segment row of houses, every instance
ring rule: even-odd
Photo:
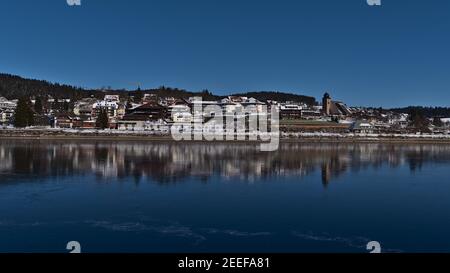
[[[223,116],[230,115],[237,112],[252,109],[257,112],[262,112],[265,104],[253,98],[237,97],[230,97],[215,101],[207,101],[196,98],[183,99],[165,98],[160,99],[154,96],[145,96],[142,103],[133,103],[121,101],[118,96],[106,95],[104,99],[100,101],[91,98],[83,99],[75,103],[73,114],[63,113],[56,115],[54,122],[54,127],[67,128],[94,128],[96,119],[102,111],[106,111],[109,119],[109,126],[111,129],[126,130],[145,130],[156,127],[154,126],[175,123],[189,123],[193,122],[196,115],[201,115],[202,121],[220,108]],[[200,114],[195,111],[203,112]]]
[[[101,112],[106,111],[109,118],[110,128],[145,128],[144,124],[159,121],[184,122],[188,123],[193,121],[193,117],[199,109],[207,116],[213,113],[204,110],[220,107],[223,111],[221,115],[225,116],[251,109],[254,113],[260,113],[264,111],[269,111],[274,107],[278,110],[281,119],[306,119],[313,120],[322,118],[326,116],[336,116],[345,117],[340,113],[336,113],[336,105],[345,105],[331,101],[324,103],[324,106],[316,105],[308,105],[304,103],[268,101],[262,102],[254,98],[239,96],[231,96],[215,101],[207,101],[196,98],[180,99],[170,98],[159,98],[153,94],[145,94],[141,101],[137,103],[122,100],[118,95],[107,95],[101,100],[91,97],[81,99],[73,102],[69,99],[55,99],[51,97],[46,98],[42,114],[50,118],[52,126],[64,128],[95,128],[96,121]],[[0,115],[2,124],[10,123],[18,100],[9,101],[4,98],[0,98]],[[30,103],[35,104],[37,99],[32,98]],[[345,114],[349,114],[348,110]]]
[[[57,99],[48,97],[42,102],[43,108],[39,115],[42,125],[49,125],[59,128],[94,129],[98,127],[97,121],[101,113],[107,112],[108,123],[107,128],[128,131],[152,130],[167,131],[173,123],[189,125],[196,121],[207,122],[218,114],[225,118],[247,118],[249,112],[257,114],[267,113],[269,115],[273,108],[278,112],[282,123],[282,129],[294,131],[330,131],[366,133],[383,132],[394,132],[399,133],[406,132],[410,122],[408,115],[379,109],[367,108],[349,107],[343,102],[333,100],[329,93],[324,93],[321,105],[309,105],[305,103],[290,101],[280,102],[271,100],[261,101],[251,97],[239,96],[230,96],[217,100],[203,100],[197,97],[181,99],[170,97],[159,97],[154,94],[144,94],[141,100],[125,99],[117,95],[106,94],[102,100],[92,97],[83,98],[76,101],[61,98]],[[9,100],[0,97],[0,125],[11,124],[17,104],[17,100]],[[440,130],[450,127],[450,123],[442,119],[444,126]],[[34,106],[38,100],[31,97],[31,102]]]

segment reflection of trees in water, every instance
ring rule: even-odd
[[[306,176],[317,171],[321,173],[322,181],[325,187],[335,178],[346,172],[357,172],[370,168],[378,169],[387,166],[394,168],[407,164],[411,171],[418,171],[427,163],[450,163],[450,146],[443,145],[373,144],[282,144],[279,151],[269,153],[258,151],[258,145],[223,143],[212,143],[206,144],[184,143],[106,142],[95,141],[91,143],[87,142],[38,141],[10,141],[2,140],[0,144],[0,174],[3,178],[9,175],[44,176],[60,177],[78,175],[95,175],[101,178],[133,178],[137,181],[148,178],[163,183],[176,182],[192,176],[205,182],[213,175],[229,178],[237,178],[247,181],[287,176]]]

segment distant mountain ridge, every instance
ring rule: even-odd
[[[192,92],[182,89],[166,87],[163,86],[155,89],[138,90],[132,91],[113,89],[104,90],[96,89],[88,89],[62,84],[49,82],[44,80],[28,79],[15,75],[0,73],[0,96],[10,99],[16,99],[20,97],[44,96],[49,95],[55,98],[64,98],[79,99],[92,96],[101,99],[106,93],[120,95],[122,98],[135,95],[139,92],[154,94],[160,96],[180,98],[186,98],[196,96],[200,96],[206,100],[216,100],[225,97],[212,94],[207,90],[199,92]],[[313,105],[317,104],[315,97],[272,91],[265,91],[263,92],[253,92],[234,94],[236,96],[241,96],[252,97],[262,101],[270,100],[281,101],[288,101],[301,102]]]

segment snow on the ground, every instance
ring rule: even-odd
[[[337,133],[315,132],[311,133],[301,132],[280,132],[280,137],[284,138],[355,138],[373,139],[384,138],[411,139],[450,139],[450,131],[446,134],[389,134],[385,133],[379,134],[349,133]],[[44,132],[57,134],[58,133],[69,135],[85,135],[116,136],[137,135],[141,136],[145,135],[152,136],[170,136],[170,131],[152,131],[140,130],[132,131],[110,130],[84,129],[70,129],[48,128],[28,128],[24,129],[4,128],[0,127],[0,131],[19,132]],[[270,133],[268,134],[274,136],[275,133]],[[267,135],[261,133],[260,135]]]

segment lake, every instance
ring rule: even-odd
[[[367,253],[366,246],[369,241],[379,241],[384,252],[450,252],[450,145],[430,144],[389,144],[283,143],[277,152],[259,152],[259,145],[230,143],[190,143],[121,141],[119,142],[94,140],[81,141],[35,140],[0,140],[0,252],[68,252],[65,247],[69,241],[79,241],[83,252],[130,252],[134,253],[227,252],[290,253],[356,252]]]

